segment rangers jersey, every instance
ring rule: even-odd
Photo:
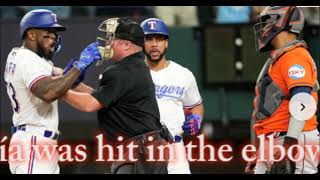
[[[160,119],[161,123],[166,125],[172,135],[181,135],[183,132],[182,128],[185,118],[183,108],[191,108],[200,104],[202,101],[197,85],[196,80],[192,72],[178,64],[172,61],[169,61],[169,65],[165,68],[159,71],[150,70],[153,81],[155,85],[155,93],[160,113]]]
[[[54,130],[58,130],[58,107],[57,100],[49,104],[34,95],[30,90],[34,83],[38,80],[44,77],[52,75],[53,65],[47,60],[43,59],[33,52],[25,48],[19,48],[17,47],[12,49],[8,56],[5,70],[4,77],[7,88],[7,92],[11,102],[13,111],[13,122],[14,126],[23,125],[25,124],[39,127],[43,127],[47,129]]]

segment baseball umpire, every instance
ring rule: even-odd
[[[304,17],[300,8],[292,6],[276,6],[274,7],[266,7],[260,15],[260,22],[254,26],[259,52],[271,51],[270,55],[261,72],[257,80],[256,92],[256,96],[254,100],[254,109],[253,118],[255,121],[254,127],[257,135],[273,136],[275,144],[283,145],[286,152],[283,159],[279,161],[272,162],[270,156],[274,156],[274,154],[265,154],[267,161],[259,160],[259,152],[257,163],[253,173],[260,174],[267,173],[278,174],[308,174],[317,173],[317,167],[319,163],[319,157],[314,158],[305,150],[303,159],[294,161],[289,158],[288,150],[291,146],[300,144],[300,146],[311,145],[315,147],[319,147],[319,133],[317,129],[318,122],[314,113],[308,114],[303,114],[303,109],[311,109],[312,104],[306,102],[313,99],[315,108],[318,99],[317,92],[319,85],[317,81],[317,70],[313,59],[307,50],[307,46],[305,42],[301,40],[297,40],[297,36],[301,33],[304,25]],[[301,108],[301,112],[289,109],[289,104],[294,104],[297,98],[305,108]],[[261,150],[265,153],[269,153],[268,142],[266,140],[265,148]],[[292,156],[295,158],[301,154],[297,151],[293,151]],[[251,169],[247,167],[247,173]]]
[[[79,86],[80,91],[69,90],[64,97],[65,101],[74,107],[82,111],[91,112],[98,111],[98,119],[100,126],[106,135],[107,141],[108,142],[118,146],[117,139],[120,135],[125,139],[122,143],[133,142],[139,147],[136,156],[139,161],[133,162],[129,161],[115,162],[112,165],[111,172],[117,174],[130,173],[148,173],[167,174],[167,161],[146,162],[147,152],[146,146],[149,143],[147,138],[151,136],[155,140],[151,143],[155,145],[165,145],[172,141],[172,137],[167,129],[161,125],[159,111],[155,95],[155,87],[152,80],[149,69],[144,61],[145,56],[143,52],[144,38],[144,33],[141,27],[133,21],[126,18],[112,18],[106,20],[100,24],[98,30],[104,32],[104,38],[97,38],[105,42],[105,46],[99,48],[104,61],[111,59],[113,63],[101,74],[99,78],[100,82],[99,87],[94,91],[82,83]]]

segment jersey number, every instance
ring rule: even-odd
[[[16,98],[16,92],[11,82],[7,83],[6,81],[7,89],[7,90],[10,100],[11,100],[11,104],[13,109],[16,113],[20,113],[19,112],[20,109],[19,104]]]

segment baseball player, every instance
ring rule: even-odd
[[[58,114],[57,99],[63,95],[68,90],[78,77],[89,65],[101,56],[93,56],[88,59],[88,55],[100,55],[96,44],[92,44],[82,51],[80,59],[74,63],[74,68],[69,71],[64,77],[55,72],[53,64],[49,61],[61,47],[61,40],[56,32],[66,30],[66,28],[58,24],[57,17],[52,11],[41,9],[37,9],[29,12],[25,14],[20,23],[20,36],[23,42],[21,47],[14,47],[8,56],[4,76],[7,88],[7,92],[10,99],[13,111],[13,118],[12,137],[10,142],[9,163],[11,173],[16,174],[55,174],[59,173],[58,154],[55,147],[60,136],[58,128]],[[51,155],[45,156],[40,156],[44,151],[47,147]]]
[[[266,138],[264,149],[260,149],[265,153],[266,160],[262,159],[259,152],[256,164],[254,169],[248,166],[246,172],[254,171],[254,173],[259,174],[269,173],[276,174],[306,174],[317,173],[317,167],[319,163],[319,154],[314,157],[305,150],[306,145],[311,145],[316,149],[319,145],[319,133],[317,129],[317,117],[312,113],[308,116],[303,114],[299,115],[300,112],[290,110],[289,105],[295,103],[295,99],[302,97],[301,102],[306,109],[310,109],[312,105],[306,101],[313,99],[316,105],[318,99],[317,94],[319,87],[317,80],[317,70],[313,59],[307,50],[307,46],[305,42],[297,39],[297,37],[303,29],[304,21],[304,17],[300,8],[292,6],[277,6],[273,7],[266,7],[259,16],[260,22],[254,26],[258,48],[260,52],[271,51],[270,55],[261,72],[257,80],[256,91],[256,96],[254,100],[254,107],[253,118],[255,121],[254,127],[257,135],[273,136],[274,143],[283,146],[286,153],[282,160],[273,162],[270,157],[279,155],[279,151],[274,154],[269,154],[269,140]],[[294,145],[301,145],[305,153],[302,159],[295,161],[289,158],[289,154],[288,149]],[[301,152],[296,151],[292,151],[292,157],[298,158]]]
[[[165,56],[166,49],[168,48],[168,43],[169,33],[166,25],[162,20],[155,18],[148,18],[140,24],[144,31],[145,35],[144,52],[146,56],[146,64],[149,66],[152,78],[155,85],[155,93],[159,108],[160,114],[160,121],[167,126],[170,132],[174,137],[175,142],[172,145],[175,149],[173,157],[175,157],[173,161],[169,162],[168,167],[168,173],[191,174],[189,164],[186,158],[186,154],[182,137],[184,132],[187,135],[194,135],[199,131],[204,112],[202,101],[197,85],[196,80],[192,72],[171,60],[167,60]],[[185,117],[184,108],[189,110]]]

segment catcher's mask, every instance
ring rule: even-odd
[[[299,35],[303,28],[304,24],[304,17],[303,13],[299,7],[293,6],[268,6],[263,10],[259,16],[259,22],[254,25],[254,30],[256,41],[256,49],[261,52],[269,51],[274,49],[270,43],[274,37],[282,31],[288,31]]]
[[[104,60],[110,60],[113,56],[113,47],[115,38],[117,38],[130,41],[135,44],[141,47],[143,47],[144,43],[144,33],[142,28],[135,22],[127,18],[111,18],[106,20],[99,25],[98,30],[104,33],[103,37],[97,37],[97,41],[103,42],[98,44],[104,44],[104,46],[98,46],[102,59],[97,62],[97,65],[100,65],[103,61]]]
[[[103,63],[103,60],[107,60],[106,61],[111,59],[113,55],[113,44],[115,37],[115,32],[119,24],[118,20],[120,19],[118,18],[112,18],[106,20],[99,25],[98,30],[105,33],[105,37],[97,37],[97,41],[99,42],[102,41],[102,43],[98,43],[103,45],[105,46],[98,46],[99,51],[101,55],[102,59],[97,62],[97,65],[99,65]]]

